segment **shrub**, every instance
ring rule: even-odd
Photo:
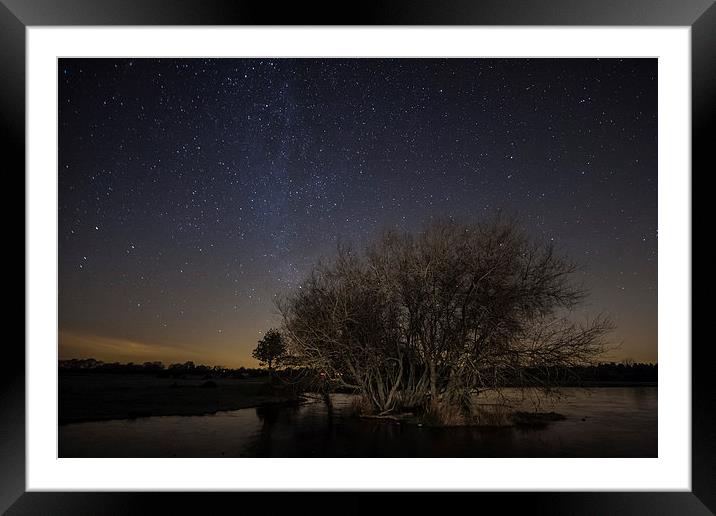
[[[428,426],[462,426],[466,424],[466,418],[461,412],[460,408],[452,404],[435,400],[431,400],[427,405],[422,416],[422,423]]]

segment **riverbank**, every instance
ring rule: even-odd
[[[164,378],[143,374],[79,374],[65,373],[59,375],[58,408],[58,423],[62,425],[81,422],[115,420],[154,416],[195,416],[272,404],[290,404],[299,402],[300,398],[285,387],[271,387],[265,378],[250,379],[189,377],[180,379]]]
[[[298,404],[302,398],[281,385],[270,387],[266,378],[207,378],[199,375],[182,378],[159,377],[152,374],[73,373],[62,372],[59,376],[59,406],[58,423],[62,425],[81,422],[114,420],[156,416],[196,416],[273,404]],[[505,418],[503,413],[494,418],[489,414],[478,424],[468,426],[528,426],[543,425],[551,421],[546,412],[537,412],[533,407],[515,408],[520,413],[515,417]],[[581,388],[608,387],[647,387],[656,386],[656,382],[583,382]],[[498,400],[486,401],[493,404]]]

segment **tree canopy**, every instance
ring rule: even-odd
[[[280,362],[286,351],[286,345],[282,336],[281,332],[275,329],[269,329],[258,342],[257,346],[252,353],[252,357],[258,360],[262,366],[267,365],[270,374],[276,364]]]
[[[306,280],[280,303],[287,346],[293,362],[344,387],[352,387],[365,396],[377,412],[385,413],[438,401],[468,410],[472,393],[516,384],[548,389],[563,371],[594,363],[605,349],[604,335],[612,328],[609,319],[600,316],[577,324],[572,312],[587,294],[572,280],[577,267],[548,244],[534,243],[515,221],[497,217],[484,223],[464,224],[448,220],[431,224],[418,234],[387,230],[361,252],[342,246],[333,259],[316,265]]]

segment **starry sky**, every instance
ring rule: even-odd
[[[295,287],[319,258],[333,254],[339,241],[361,244],[385,227],[416,231],[429,219],[447,217],[475,221],[501,210],[517,215],[536,238],[551,242],[585,267],[577,278],[591,291],[582,314],[610,313],[617,325],[611,341],[622,346],[608,358],[657,361],[657,59],[399,59],[60,59],[58,63],[59,145],[59,357],[142,362],[156,360],[237,367],[258,365],[249,355],[263,331],[279,322],[274,305],[275,297]]]

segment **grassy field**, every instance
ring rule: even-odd
[[[78,422],[166,415],[197,415],[257,406],[268,403],[290,402],[296,399],[288,390],[278,390],[270,388],[265,378],[251,379],[217,378],[209,380],[197,377],[184,379],[162,378],[147,374],[103,374],[61,373],[59,377],[59,424]]]

